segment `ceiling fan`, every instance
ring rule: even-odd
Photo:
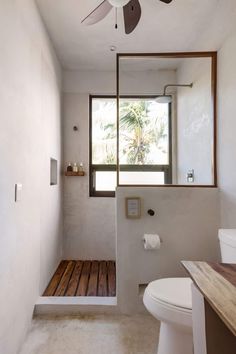
[[[100,21],[110,12],[113,7],[117,9],[118,8],[123,7],[124,20],[125,28],[125,33],[130,34],[136,27],[141,17],[141,8],[139,0],[105,0],[97,7],[87,16],[83,19],[81,23],[88,25],[92,25]],[[172,2],[172,0],[158,0],[164,3],[168,4]],[[117,23],[116,26],[117,29]]]

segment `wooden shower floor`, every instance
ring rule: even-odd
[[[116,265],[115,261],[85,261],[63,260],[59,265],[44,293],[43,296],[99,296],[103,297],[106,296],[112,297],[116,296]]]

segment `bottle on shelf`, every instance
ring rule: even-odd
[[[67,172],[72,172],[73,170],[72,165],[70,162],[67,167]]]
[[[84,173],[84,167],[82,161],[79,166],[79,172]]]
[[[79,169],[78,168],[77,163],[74,163],[73,166],[73,172],[76,172],[77,173]]]

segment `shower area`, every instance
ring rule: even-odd
[[[78,80],[79,87],[72,89],[64,90],[62,97],[63,101],[62,124],[63,154],[63,165],[58,170],[58,183],[63,184],[61,199],[63,206],[63,213],[61,217],[63,221],[63,235],[61,243],[60,257],[57,257],[57,263],[49,265],[52,270],[50,277],[41,281],[40,291],[41,295],[36,304],[36,313],[60,312],[63,308],[66,313],[93,309],[98,311],[103,310],[103,306],[114,307],[117,303],[116,297],[117,293],[116,284],[116,251],[115,198],[107,197],[91,197],[89,193],[90,173],[89,148],[89,96],[86,91],[82,77],[85,73],[80,74]],[[78,165],[83,164],[84,174],[74,172],[66,173],[69,163]],[[86,74],[87,84],[91,93],[96,87],[96,82]],[[41,253],[43,258],[48,249],[42,249]],[[59,186],[51,186],[52,190]]]
[[[189,259],[189,252],[182,238],[198,229],[201,222],[196,223],[197,217],[204,219],[205,198],[209,201],[208,209],[214,212],[209,218],[216,219],[217,192],[213,188],[216,181],[216,170],[214,148],[214,114],[212,96],[216,69],[214,53],[172,53],[167,54],[117,54],[117,72],[68,72],[64,72],[63,103],[63,123],[62,127],[64,164],[61,169],[61,180],[63,184],[63,235],[61,256],[57,264],[51,265],[52,273],[48,280],[41,283],[41,296],[36,305],[37,312],[42,313],[45,308],[58,310],[61,305],[69,309],[74,306],[75,312],[88,309],[102,311],[120,311],[126,313],[142,311],[142,295],[146,285],[151,281],[164,276],[182,276],[184,271],[179,267],[181,258]],[[145,251],[143,244],[143,234],[159,234],[162,240],[161,249],[156,251]],[[126,211],[126,198],[140,200],[140,211],[133,217]],[[209,234],[214,238],[217,228],[217,222],[202,223],[202,234]],[[204,258],[200,240],[195,250],[200,258]],[[75,165],[83,167],[83,173],[66,169]],[[178,210],[185,210],[180,216],[184,221],[178,224]],[[204,230],[206,224],[212,224],[212,230]],[[185,225],[186,231],[182,232],[181,225]],[[181,247],[179,248],[176,240],[180,240]],[[206,248],[207,256],[212,251]],[[176,253],[171,254],[172,247]]]

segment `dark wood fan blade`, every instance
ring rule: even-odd
[[[167,4],[168,4],[172,2],[172,0],[158,0]]]
[[[92,25],[102,20],[110,11],[113,7],[107,0],[105,0],[97,7],[86,17],[80,22],[86,25]]]
[[[125,28],[125,32],[126,34],[130,34],[136,27],[141,17],[141,8],[140,4],[138,0],[131,0],[128,4],[123,7],[124,18]]]

